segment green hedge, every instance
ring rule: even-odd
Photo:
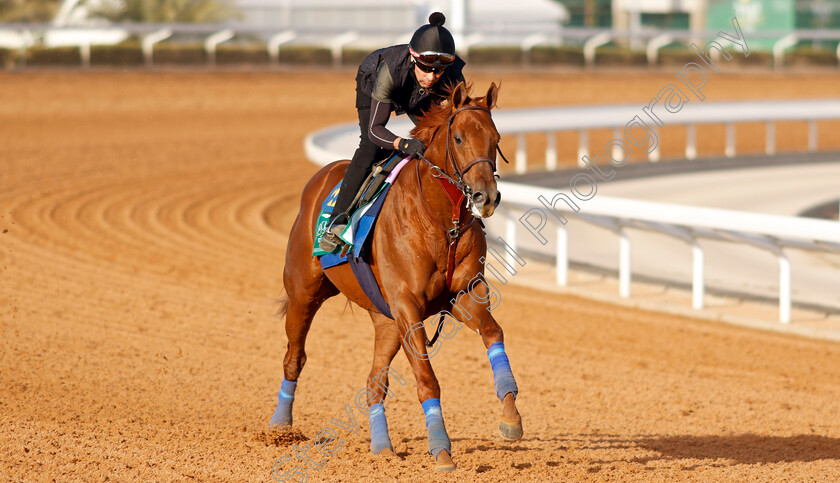
[[[838,66],[838,60],[836,50],[818,49],[808,46],[804,46],[796,48],[785,53],[785,65],[800,66]]]
[[[584,62],[581,46],[537,46],[526,54],[516,47],[483,47],[470,50],[467,60],[472,65],[482,66],[503,65],[561,65],[582,66]],[[49,48],[37,46],[27,49],[23,60],[16,49],[0,49],[0,68],[8,69],[23,65],[42,66],[81,66],[81,55],[78,47],[65,47]],[[165,42],[154,45],[153,63],[157,65],[172,65],[199,66],[207,64],[208,58],[201,43],[191,44]],[[143,66],[144,58],[139,41],[130,41],[112,46],[91,46],[91,66]],[[223,43],[217,47],[216,62],[220,65],[269,65],[270,59],[264,43]],[[284,46],[279,49],[278,61],[281,65],[328,66],[333,64],[330,50],[324,47]],[[647,66],[646,53],[614,45],[607,45],[597,49],[595,64],[601,66]],[[785,53],[785,66],[836,66],[838,62],[834,50],[800,46]],[[677,68],[688,62],[698,62],[697,56],[685,46],[674,44],[659,50],[658,65]],[[755,51],[746,59],[740,50],[735,50],[731,60],[721,62],[728,65],[773,67],[772,53]],[[344,49],[342,60],[343,66],[357,66],[367,54],[368,50]]]
[[[263,65],[269,63],[269,55],[265,44],[220,44],[216,50],[216,62],[220,65],[244,64],[253,65]]]
[[[332,57],[329,49],[322,47],[293,46],[279,49],[278,63],[284,64],[307,65],[330,65],[332,62]]]
[[[501,47],[495,48],[487,47],[481,48],[477,47],[469,50],[467,61],[473,65],[499,65],[520,64],[523,60],[523,54],[521,49],[516,47]]]
[[[37,46],[26,49],[25,64],[32,66],[77,66],[81,65],[81,52],[79,47],[59,47],[49,48]]]
[[[0,68],[7,69],[14,67],[18,53],[17,51],[10,49],[0,48]]]
[[[537,46],[532,49],[530,56],[530,63],[537,65],[549,65],[553,64],[576,65],[584,65],[584,60],[582,47],[573,47],[563,46],[559,47]]]
[[[202,44],[173,43],[162,42],[155,45],[152,52],[152,58],[153,64],[162,65],[202,65],[207,63],[208,59]]]
[[[647,61],[646,55],[644,51],[635,51],[625,48],[612,45],[606,45],[596,50],[595,61],[595,65],[627,66],[646,65]]]
[[[91,46],[91,65],[137,66],[144,64],[144,58],[140,44],[136,42],[126,42],[126,43],[110,46],[99,46],[97,45]]]

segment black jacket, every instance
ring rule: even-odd
[[[410,53],[407,44],[403,44],[377,50],[368,55],[360,65],[357,76],[357,93],[356,108],[370,108],[371,95],[376,77],[377,68],[381,62],[385,62],[395,84],[391,96],[393,107],[397,114],[407,113],[415,116],[428,109],[434,100],[442,100],[442,93],[447,85],[455,85],[464,79],[462,70],[466,63],[460,58],[456,56],[455,60],[447,67],[440,79],[430,91],[421,88],[414,76]]]

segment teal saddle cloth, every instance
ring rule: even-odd
[[[337,250],[337,252],[327,252],[319,248],[319,241],[326,231],[338,194],[341,183],[337,184],[323,202],[316,226],[315,241],[312,255],[319,257],[322,268],[326,269],[345,263],[349,263],[361,287],[379,312],[392,319],[390,308],[384,298],[367,260],[366,242],[372,233],[377,217],[380,212],[392,184],[405,164],[411,159],[394,156],[387,161],[383,168],[387,170],[393,165],[391,173],[370,201],[358,208],[351,216],[350,222],[340,236],[348,246],[347,250]]]

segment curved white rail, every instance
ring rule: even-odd
[[[555,190],[500,181],[500,191],[504,193],[501,213],[506,215],[505,228],[498,231],[508,245],[517,250],[519,234],[525,233],[545,246],[550,236],[556,240],[557,284],[567,284],[568,256],[566,217],[572,216],[613,231],[619,238],[619,290],[622,297],[630,297],[630,240],[624,229],[631,228],[658,232],[684,241],[692,247],[693,292],[692,307],[703,308],[704,284],[704,252],[699,239],[723,240],[748,245],[768,251],[776,256],[779,264],[779,320],[785,324],[791,321],[791,264],[784,250],[789,248],[840,253],[840,224],[821,220],[676,205],[602,196],[585,197],[568,189]],[[802,101],[707,103],[694,106],[669,123],[687,125],[760,121],[771,125],[775,121],[804,120],[815,130],[816,120],[840,118],[840,100],[806,100]],[[621,127],[639,113],[640,106],[619,105],[613,106],[570,107],[501,111],[493,114],[500,133],[522,135],[531,132],[552,132],[558,130],[580,130]],[[357,124],[347,124],[328,128],[311,134],[305,140],[306,155],[315,163],[324,164],[349,156],[357,146],[359,134]],[[408,132],[411,122],[400,118],[388,124],[399,133]],[[809,143],[815,143],[815,131]]]
[[[555,133],[561,131],[577,131],[581,134],[578,151],[579,166],[584,166],[580,159],[589,154],[588,131],[595,129],[610,129],[617,131],[625,129],[637,115],[656,133],[655,124],[643,110],[647,110],[663,120],[666,125],[682,125],[688,128],[685,151],[687,159],[695,159],[697,151],[695,129],[696,125],[724,123],[727,127],[726,157],[736,156],[735,143],[736,123],[751,122],[765,122],[767,136],[765,150],[767,154],[775,153],[775,121],[808,121],[808,151],[815,152],[818,147],[817,120],[840,120],[840,99],[814,99],[789,101],[689,102],[680,111],[673,114],[656,105],[614,105],[504,110],[494,112],[494,120],[501,134],[517,136],[516,173],[525,173],[527,164],[525,133],[544,133],[548,139],[545,160],[546,169],[553,170],[557,165]],[[327,162],[352,155],[358,143],[358,123],[349,123],[323,129],[308,136],[305,141],[306,154],[316,162]],[[407,133],[412,125],[407,119],[399,118],[388,123],[398,133]],[[648,154],[651,161],[658,161],[658,145]]]

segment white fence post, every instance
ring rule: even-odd
[[[89,42],[84,42],[79,45],[81,62],[84,69],[90,69],[91,45]]]
[[[556,232],[557,236],[556,253],[556,283],[561,286],[567,286],[568,284],[569,261],[568,248],[568,233],[565,225],[561,223],[557,227]]]
[[[610,42],[612,38],[612,32],[602,32],[585,41],[583,48],[584,61],[585,67],[593,67],[595,60],[595,52],[597,48]]]
[[[515,172],[518,174],[524,174],[527,170],[527,147],[526,138],[524,132],[516,135],[517,140],[517,144],[515,158]]]
[[[616,230],[619,236],[619,293],[622,298],[630,298],[631,288],[631,247],[629,238],[626,231],[620,227]]]
[[[336,37],[329,42],[329,46],[331,53],[333,64],[333,66],[337,67],[341,65],[343,53],[343,47],[347,44],[359,38],[358,32],[350,30]]]
[[[470,48],[474,45],[476,45],[484,40],[484,35],[480,33],[474,33],[467,36],[464,40],[458,47],[458,51],[463,54],[463,57],[468,57]]]
[[[779,69],[782,67],[784,59],[784,50],[795,45],[798,41],[796,34],[791,34],[781,38],[775,42],[772,48],[774,60],[774,68]]]
[[[791,323],[791,308],[792,304],[791,293],[791,269],[790,262],[786,254],[780,249],[778,256],[779,264],[779,315],[781,323],[786,324]]]
[[[704,306],[704,253],[702,247],[696,238],[692,238],[693,271],[692,282],[692,307],[695,309],[702,309]]]
[[[776,148],[775,125],[773,121],[768,121],[765,123],[766,129],[766,133],[765,152],[767,155],[771,155],[775,154]]]
[[[547,131],[546,133],[546,171],[553,171],[557,169],[558,158],[556,146],[556,139],[554,131]]]
[[[530,61],[531,51],[535,46],[545,42],[548,40],[545,34],[541,33],[536,33],[528,36],[522,40],[520,46],[522,53],[522,63],[527,65]]]
[[[649,42],[646,49],[647,61],[649,66],[653,66],[657,63],[658,55],[658,51],[663,47],[671,43],[673,39],[671,35],[666,33],[653,38]]]
[[[584,168],[586,165],[582,158],[589,155],[589,145],[588,130],[579,130],[579,145],[577,155],[577,163],[578,167]]]
[[[661,158],[660,144],[658,141],[656,145],[649,154],[649,161],[654,163],[659,162]],[[658,133],[658,129],[652,128],[658,139],[659,137]]]
[[[294,31],[285,31],[272,36],[267,43],[267,48],[270,60],[271,63],[275,64],[279,63],[279,49],[281,45],[289,42],[298,36]]]
[[[208,58],[208,62],[211,66],[216,64],[216,49],[217,45],[234,37],[235,33],[232,29],[224,29],[209,36],[204,43],[204,48]]]
[[[506,232],[505,241],[515,253],[518,249],[517,232],[517,220],[511,212],[508,212],[506,222]],[[516,260],[513,254],[506,250],[505,253],[505,257],[506,261],[510,267],[516,266],[518,262]]]
[[[172,36],[173,34],[172,30],[168,29],[163,29],[147,35],[142,38],[141,47],[144,57],[145,65],[148,67],[152,66],[153,62],[153,48],[154,44],[158,43]]]
[[[818,147],[818,129],[817,124],[815,120],[808,120],[808,151],[813,153],[817,151]]]
[[[736,132],[734,123],[726,123],[726,140],[725,155],[730,158],[734,157],[736,153]]]
[[[695,160],[697,156],[696,126],[693,124],[687,124],[686,127],[686,142],[685,155],[688,160]]]

